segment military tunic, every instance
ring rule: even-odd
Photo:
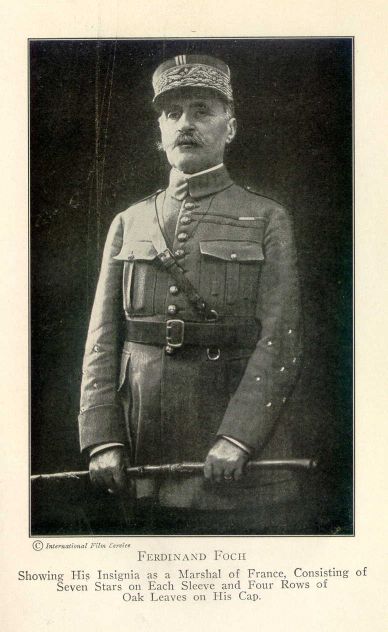
[[[292,458],[290,430],[280,415],[296,381],[301,359],[301,332],[299,290],[295,251],[290,220],[284,208],[274,201],[234,185],[224,166],[216,170],[193,177],[188,181],[188,194],[181,202],[175,199],[170,187],[133,206],[115,217],[107,237],[85,350],[79,423],[82,450],[104,443],[117,442],[126,444],[133,464],[152,464],[185,461],[203,461],[219,435],[229,436],[251,448],[253,456],[264,458]],[[169,356],[162,345],[142,344],[125,340],[125,321],[164,322],[171,318],[200,323],[203,319],[166,270],[160,266],[153,237],[160,229],[188,278],[218,316],[218,322],[242,328],[254,322],[259,332],[256,343],[211,347],[187,344]],[[272,471],[248,476],[239,482],[212,485],[200,477],[138,481],[138,496],[153,496],[163,505],[204,509],[219,509],[268,506],[295,498],[298,493],[298,481],[294,472]]]

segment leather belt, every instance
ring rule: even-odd
[[[210,347],[241,346],[240,347],[254,348],[258,338],[259,328],[256,321],[243,321],[237,325],[229,325],[217,322],[187,322],[180,319],[171,319],[164,322],[126,320],[127,336],[127,341],[153,345],[167,346],[174,349],[187,345]]]

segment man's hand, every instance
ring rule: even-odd
[[[217,482],[235,480],[239,480],[243,474],[244,467],[250,456],[242,449],[223,438],[220,438],[209,452],[206,459],[204,469],[204,474],[206,479]]]
[[[123,447],[116,446],[97,453],[91,457],[89,465],[89,472],[92,483],[112,493],[129,493],[131,488],[130,481],[126,478],[125,468],[129,466],[129,459]]]

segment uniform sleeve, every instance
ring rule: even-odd
[[[230,401],[219,430],[219,435],[228,435],[248,445],[257,453],[265,446],[283,407],[293,388],[298,376],[302,350],[299,282],[296,263],[296,255],[291,222],[285,210],[279,207],[271,211],[264,238],[264,262],[261,274],[256,314],[261,324],[260,338],[254,351],[249,360],[245,371],[238,387]]]
[[[119,340],[121,328],[120,324],[122,317],[122,261],[113,259],[121,249],[123,238],[122,218],[118,215],[114,220],[110,228],[105,245],[100,273],[90,320],[83,363],[83,375],[81,387],[81,401],[79,418],[79,429],[81,450],[103,443],[127,443],[125,425],[117,399],[117,380],[119,364]]]

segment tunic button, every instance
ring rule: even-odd
[[[267,343],[267,346],[272,346],[272,344],[273,344],[271,340],[270,339]]]
[[[186,209],[191,209],[198,208],[200,205],[196,203],[190,202],[185,202],[184,207]]]
[[[270,403],[269,401],[266,405],[266,407],[271,407],[272,405],[271,401]]]
[[[182,249],[177,249],[174,254],[177,258],[181,258],[185,256],[185,251]]]
[[[172,295],[177,295],[179,292],[179,290],[177,286],[173,285],[171,286],[170,286],[169,290]]]
[[[96,389],[98,388],[98,384],[96,383],[97,382],[93,383],[93,388]]]
[[[294,330],[290,329],[288,330],[288,334],[292,334],[292,331]]]
[[[231,253],[230,257],[232,260],[236,260],[237,258],[237,254],[235,253]]]
[[[127,258],[131,261],[135,259],[133,258],[135,258],[133,253],[130,253]]]
[[[97,345],[94,345],[93,350],[94,352],[98,352],[100,349],[99,345],[95,344]]]
[[[257,376],[259,377],[256,377],[256,381],[259,382],[261,381],[261,377]]]
[[[296,363],[297,359],[295,356],[292,361],[294,364]]]
[[[173,315],[175,315],[176,314],[178,310],[176,305],[169,305],[167,309],[168,314]]]
[[[188,234],[184,232],[180,233],[177,236],[178,241],[184,242],[185,241],[188,239]]]
[[[192,220],[191,217],[190,217],[186,215],[187,216],[183,216],[180,220],[181,223],[186,225],[190,223],[191,223]]]
[[[80,410],[81,414],[82,413],[85,411],[85,407],[81,407]]]
[[[286,401],[286,397],[283,397],[282,402],[285,403]]]
[[[280,369],[280,372],[284,372],[285,371],[285,367],[283,365]]]

